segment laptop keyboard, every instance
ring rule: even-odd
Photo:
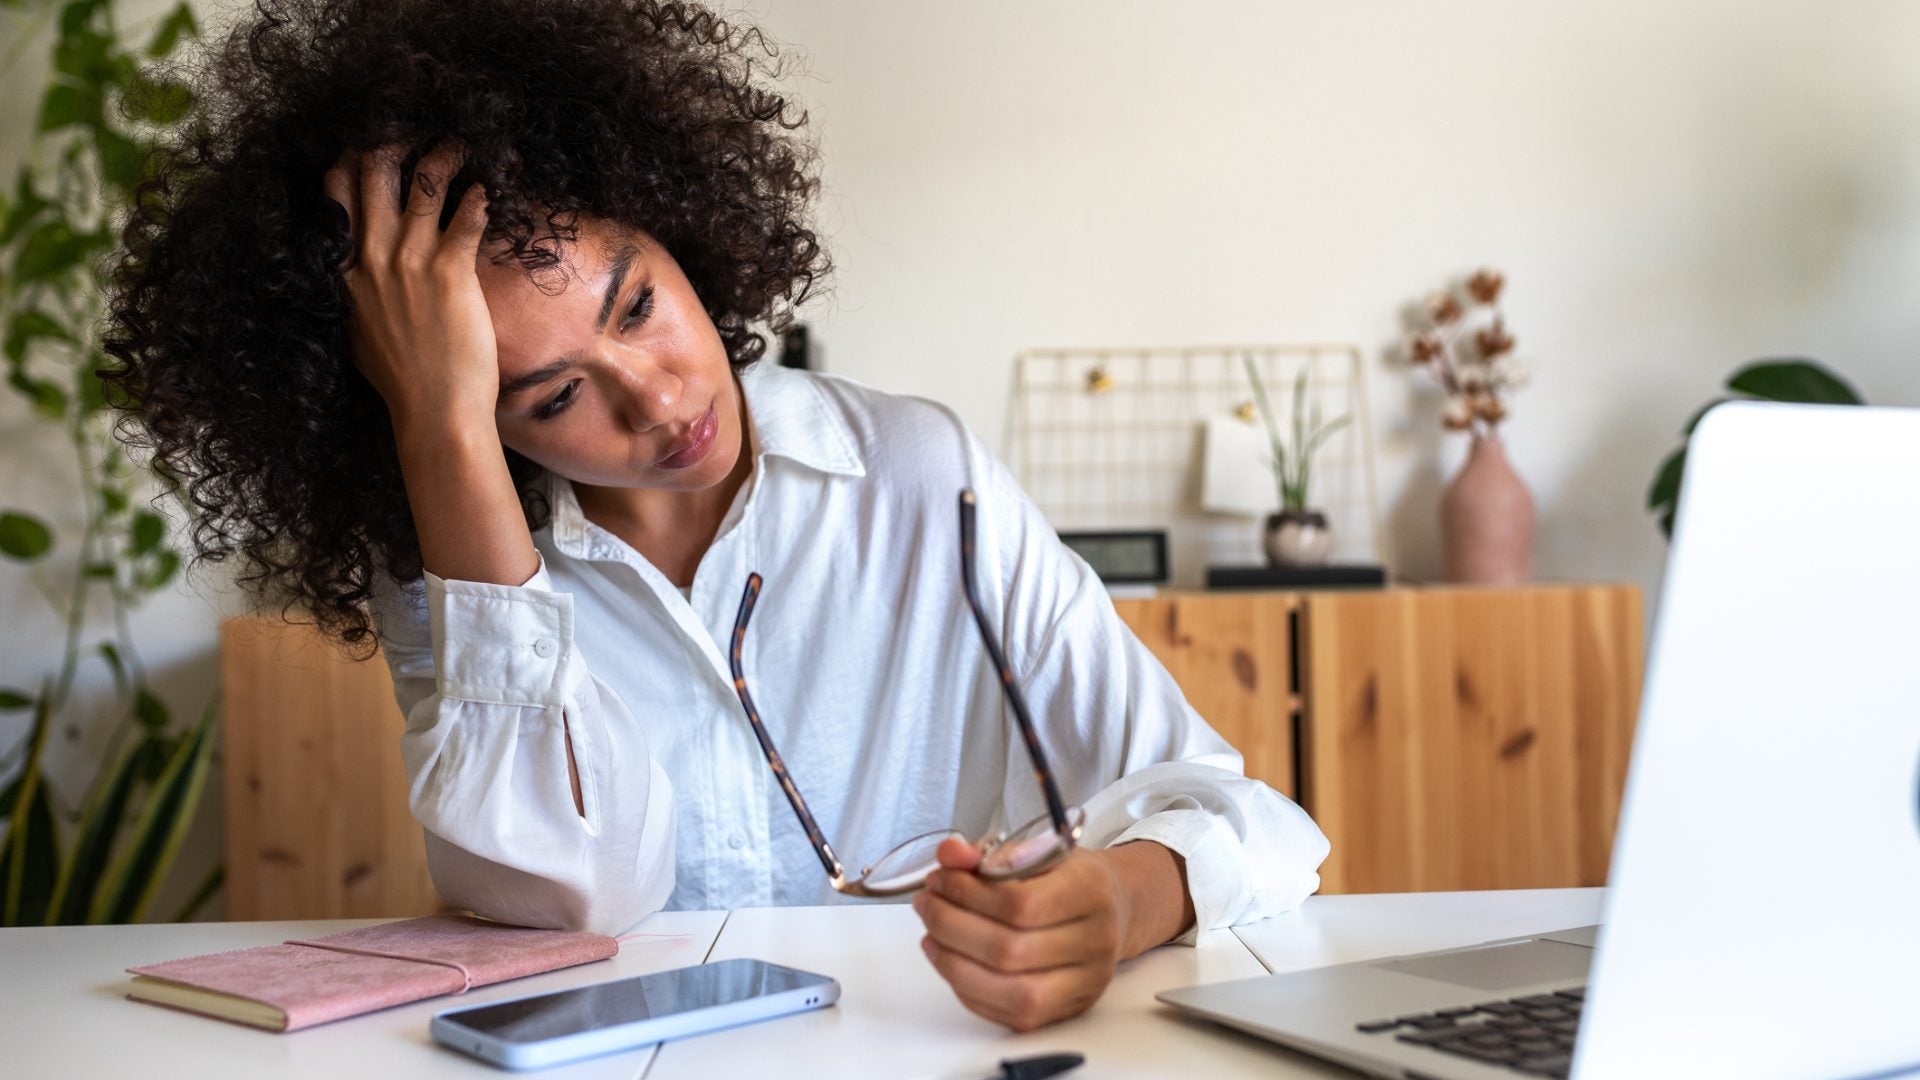
[[[1531,1076],[1567,1078],[1585,989],[1575,989],[1360,1023],[1357,1030],[1495,1065],[1505,1066]]]

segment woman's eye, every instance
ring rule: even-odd
[[[648,285],[639,293],[625,320],[626,329],[636,326],[648,319],[653,309],[654,289],[653,285]]]
[[[577,395],[580,380],[575,380],[568,383],[558,395],[535,411],[534,416],[537,420],[547,420],[556,416],[570,405]]]

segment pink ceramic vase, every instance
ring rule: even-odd
[[[1525,484],[1512,467],[1497,434],[1475,435],[1466,462],[1444,492],[1441,508],[1445,569],[1448,581],[1465,584],[1512,585],[1531,579],[1535,520],[1535,507]]]

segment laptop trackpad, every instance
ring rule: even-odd
[[[1583,982],[1586,977],[1593,949],[1554,941],[1535,940],[1380,962],[1372,967],[1465,986],[1481,990],[1496,991],[1540,984]]]

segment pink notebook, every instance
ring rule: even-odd
[[[442,914],[398,921],[278,944],[204,955],[125,969],[135,975],[127,997],[277,1031],[290,1031],[432,997],[462,994],[468,989],[612,957],[621,948],[615,938],[597,933],[535,929],[495,923],[465,914]]]

